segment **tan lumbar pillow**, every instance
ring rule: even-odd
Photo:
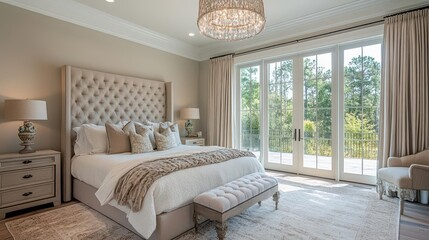
[[[131,152],[131,147],[129,135],[131,133],[136,133],[135,129],[134,122],[130,121],[122,128],[118,127],[111,123],[105,123],[108,141],[108,153],[110,154],[127,152]]]

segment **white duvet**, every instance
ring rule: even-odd
[[[203,147],[182,145],[169,150],[140,154],[133,154],[129,153],[109,155],[107,154],[99,154],[80,156],[73,158],[72,163],[72,175],[80,180],[97,188],[96,195],[102,205],[109,204],[116,207],[125,212],[131,225],[145,238],[149,238],[156,228],[156,215],[160,214],[164,212],[169,212],[192,202],[194,197],[201,193],[253,172],[264,172],[263,168],[256,158],[248,157],[239,158],[220,163],[187,169],[175,172],[165,176],[155,181],[148,191],[145,197],[142,210],[138,212],[133,212],[127,207],[123,206],[119,206],[113,198],[114,189],[119,178],[133,167],[143,162],[149,161],[160,158],[214,150],[219,149],[219,147]]]

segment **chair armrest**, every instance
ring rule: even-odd
[[[413,189],[428,190],[429,190],[429,166],[427,165],[416,164],[412,164],[409,169],[409,175],[412,181]]]
[[[401,167],[403,166],[402,161],[400,157],[389,157],[387,162],[387,166],[390,167]]]

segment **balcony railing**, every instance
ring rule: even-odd
[[[378,147],[378,135],[375,133],[344,133],[344,157],[348,158],[367,159],[377,159]],[[305,154],[324,156],[332,156],[331,139],[325,138],[319,138],[305,137],[304,148]],[[277,134],[270,134],[268,139],[269,143],[269,151],[276,152],[281,152],[288,153],[292,152],[293,142],[293,138],[284,134],[281,133]],[[241,148],[251,151],[260,151],[260,139],[259,134],[243,133],[241,137]]]

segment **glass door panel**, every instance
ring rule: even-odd
[[[260,156],[260,74],[260,66],[253,66],[249,67],[244,67],[239,69],[240,89],[241,94],[240,113],[240,149],[251,151],[259,158]]]
[[[304,80],[303,101],[304,110],[303,129],[304,154],[302,167],[317,170],[332,170],[332,118],[331,114],[332,102],[331,90],[332,80],[332,53],[326,53],[317,55],[305,57],[303,59]]]
[[[268,80],[268,157],[267,162],[277,164],[288,165],[290,166],[294,164],[293,157],[293,109],[293,60],[285,60],[268,64],[267,68],[269,76]]]
[[[381,44],[373,44],[375,45],[361,46],[343,50],[343,75],[344,83],[343,87],[344,95],[343,129],[344,149],[343,162],[341,171],[342,179],[363,182],[374,183],[377,169],[378,137],[379,105],[381,74]]]

